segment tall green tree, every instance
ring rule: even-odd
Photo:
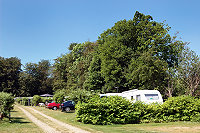
[[[164,81],[166,77],[166,68],[174,66],[178,62],[177,58],[177,54],[175,47],[175,43],[172,43],[171,37],[168,33],[170,27],[162,23],[157,22],[149,15],[145,15],[141,13],[136,12],[132,20],[125,20],[119,21],[111,28],[102,33],[98,40],[99,47],[98,48],[99,57],[101,64],[101,70],[99,71],[104,79],[105,83],[102,87],[108,91],[119,92],[133,88],[144,88],[149,89],[158,88],[162,88],[162,86],[166,86],[166,81]],[[91,76],[95,74],[90,73]]]
[[[54,88],[55,90],[60,89],[83,89],[83,86],[86,80],[86,78],[88,71],[89,66],[92,59],[94,50],[97,44],[95,43],[90,42],[86,42],[84,43],[74,43],[70,44],[69,48],[70,52],[67,54],[63,55],[55,60],[54,67]]]
[[[168,65],[166,61],[162,60],[155,56],[151,56],[154,54],[154,51],[149,50],[149,51],[141,53],[141,54],[137,59],[133,60],[131,60],[131,62],[129,66],[129,71],[127,74],[127,78],[130,84],[130,88],[135,89],[133,88],[144,89],[151,89],[149,90],[157,89],[164,93],[165,90],[164,89],[166,84],[166,80],[165,79],[167,76],[167,71]]]
[[[180,64],[182,60],[183,56],[182,55],[184,51],[186,46],[187,46],[187,43],[183,43],[182,41],[178,40],[177,39],[178,31],[173,38],[172,41],[171,49],[173,50],[174,55],[176,55],[176,64],[175,62],[173,66],[167,68],[167,76],[165,80],[167,81],[167,86],[165,88],[165,92],[164,94],[169,97],[176,96],[184,94],[184,89],[182,88],[185,88],[181,82],[179,75],[179,70]]]
[[[16,57],[6,58],[0,57],[0,92],[2,91],[6,92],[11,93],[14,95],[19,95],[19,75],[21,71],[21,60]]]
[[[188,47],[185,47],[184,51],[183,52],[181,62],[179,68],[179,78],[180,78],[182,83],[185,87],[185,91],[187,95],[188,94],[192,96],[194,96],[198,93],[197,91],[199,87],[200,83],[200,59],[198,55]]]
[[[102,78],[101,69],[101,61],[99,57],[97,52],[95,52],[93,56],[92,60],[88,69],[88,72],[86,77],[86,81],[84,83],[84,88],[87,90],[94,90],[102,92],[106,92],[106,90],[102,90],[102,86],[104,86],[105,82],[103,76]]]
[[[20,75],[20,79],[21,95],[24,96],[29,96],[38,95],[46,93],[48,93],[52,94],[53,90],[51,89],[53,89],[52,85],[53,79],[51,75],[52,75],[52,70],[50,62],[47,60],[41,60],[38,64],[34,63],[27,63],[24,68],[24,70]]]

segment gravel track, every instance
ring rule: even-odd
[[[18,106],[18,108],[22,110],[23,111],[25,115],[27,115],[28,118],[39,127],[46,133],[62,133],[58,131],[51,127],[45,123],[39,120],[30,113],[21,107]]]
[[[70,125],[60,121],[56,119],[51,117],[44,114],[39,111],[29,107],[25,107],[27,108],[44,117],[48,119],[58,125],[62,128],[65,128],[69,130],[68,132],[71,133],[91,133],[87,131],[76,127]],[[23,108],[18,106],[16,106],[20,109],[28,116],[31,121],[32,121],[38,126],[43,129],[44,132],[49,133],[60,133],[62,132],[58,131],[55,129],[51,127],[47,124],[39,120],[30,113]]]

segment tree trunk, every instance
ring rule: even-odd
[[[0,120],[4,119],[3,118],[3,113],[0,113]]]
[[[167,93],[166,95],[169,97],[172,97],[173,89],[173,80],[169,81],[171,80],[168,80],[168,84]]]

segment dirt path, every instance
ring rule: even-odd
[[[24,109],[18,106],[17,107],[23,111],[25,115],[27,115],[28,118],[39,127],[45,132],[48,133],[60,133],[60,132],[51,127],[45,123],[39,120],[30,113]]]
[[[58,120],[44,114],[39,111],[29,107],[22,107],[16,106],[20,109],[28,116],[31,121],[32,121],[37,125],[45,131],[43,132],[50,133],[59,133],[63,132],[74,133],[91,133],[89,132],[84,130],[70,125],[62,122]],[[47,124],[48,122],[43,122],[39,120],[33,115],[26,110],[25,108],[29,108],[27,109],[32,111],[30,112],[37,114],[37,115],[39,118],[38,114],[43,117],[44,117],[52,122],[57,125],[59,126],[57,127],[63,128],[61,129],[65,128],[68,130],[66,131],[67,130],[63,131],[59,131],[58,129],[51,127],[53,126],[48,126],[51,124]],[[42,120],[44,121],[44,119]]]

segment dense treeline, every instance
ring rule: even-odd
[[[25,65],[23,70],[21,69],[22,65],[20,59],[16,58],[17,57],[5,58],[1,57],[0,60],[0,91],[11,93],[16,96],[32,96],[38,94],[51,93],[53,92],[52,87],[53,79],[51,76],[52,71],[52,67],[49,61],[47,60],[43,60],[38,63],[39,64],[33,63],[28,63]]]
[[[120,92],[131,89],[158,89],[165,97],[175,96],[184,94],[193,96],[198,95],[199,84],[200,80],[200,61],[197,55],[187,47],[187,44],[177,39],[176,36],[170,36],[169,33],[170,27],[163,23],[154,21],[151,16],[136,12],[133,19],[129,20],[123,20],[119,21],[112,27],[101,34],[96,42],[75,43],[71,43],[69,47],[69,53],[62,55],[56,59],[54,64],[52,66],[47,60],[43,60],[37,64],[33,63],[29,63],[25,65],[23,71],[21,69],[21,64],[19,58],[10,58],[6,59],[1,56],[0,79],[0,91],[11,92],[16,95],[21,96],[32,96],[36,94],[49,93],[59,90],[65,90],[70,91],[79,90],[97,91],[102,93],[107,92]],[[17,63],[12,63],[11,59]],[[16,74],[10,74],[14,72]]]

